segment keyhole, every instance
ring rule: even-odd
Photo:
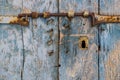
[[[86,36],[81,36],[79,40],[79,48],[82,50],[87,50],[88,48],[88,42],[89,44],[88,39],[88,37]]]
[[[86,44],[84,40],[83,39],[81,46],[82,48],[86,48]]]

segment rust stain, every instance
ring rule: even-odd
[[[95,20],[96,20],[95,24],[102,23],[102,22],[109,23],[113,23],[120,22],[120,16],[104,16],[95,14]]]
[[[0,21],[2,21],[2,18],[0,16]]]
[[[62,39],[63,39],[65,35],[64,34],[60,32],[60,40],[59,44],[62,44]]]
[[[29,21],[24,18],[13,17],[13,19],[12,17],[9,23],[12,24],[18,24],[24,26],[28,26],[29,25]]]
[[[10,23],[17,23],[19,19],[20,18],[14,17],[12,17],[10,21]]]
[[[49,47],[52,43],[53,45],[53,40],[52,39],[47,42],[47,43]]]

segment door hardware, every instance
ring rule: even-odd
[[[81,50],[85,50],[88,49],[88,43],[89,45],[88,37],[86,36],[81,36],[79,40],[79,47]]]
[[[28,26],[29,24],[29,22],[27,18],[23,17],[19,18],[16,16],[0,16],[0,23],[3,24],[7,24],[5,23],[12,24],[16,24],[24,26]]]
[[[71,10],[72,11],[70,11],[67,13],[54,13],[46,12],[40,13],[36,12],[28,13],[22,13],[17,15],[19,16],[11,16],[13,17],[5,16],[0,16],[0,23],[4,23],[17,24],[24,26],[28,26],[29,24],[29,17],[32,17],[30,18],[35,19],[41,17],[45,18],[54,17],[66,17],[70,18],[77,17],[82,16],[80,17],[86,18],[91,17],[91,24],[92,26],[103,23],[116,23],[120,22],[120,15],[99,15],[92,12],[85,11],[80,13],[75,12]]]

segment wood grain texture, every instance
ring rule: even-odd
[[[120,24],[118,23],[119,24],[115,23],[117,24],[104,24],[100,25],[99,32],[100,43],[101,49],[99,56],[100,60],[99,62],[100,68],[99,66],[100,76],[100,80],[120,80]],[[120,7],[120,1],[118,0],[100,0],[100,14],[111,15],[120,15],[120,9],[119,11]]]
[[[22,31],[25,33],[23,34],[24,40],[24,54],[25,52],[24,59],[24,66],[23,79],[26,80],[58,80],[58,19],[54,17],[53,17],[46,19],[42,18],[34,19],[35,20],[30,20],[30,26]],[[57,0],[23,0],[23,12],[30,12],[34,11],[41,12],[47,11],[52,12],[57,12],[58,8],[57,7]]]
[[[22,62],[23,47],[22,42],[22,37],[21,26],[14,25],[0,24],[0,80],[21,80],[21,76]],[[16,14],[20,13],[22,0],[0,0],[0,15],[16,15]],[[17,3],[18,2],[20,3]]]
[[[97,32],[97,27],[92,27],[90,23],[90,19],[84,18],[84,19],[80,17],[77,17],[71,20],[71,21],[66,18],[60,18],[59,20],[60,40],[59,45],[60,43],[60,62],[61,66],[59,70],[60,78],[60,80],[98,80],[98,54],[97,49],[98,51],[97,40],[98,37]],[[59,8],[60,12],[66,12],[70,10],[75,10],[73,11],[78,12],[86,10],[93,12],[92,11],[97,13],[98,9],[98,1],[96,0],[60,0],[59,3]],[[81,36],[87,36],[89,40],[89,45],[87,50],[81,50],[79,47],[79,40]]]

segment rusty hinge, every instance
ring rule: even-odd
[[[120,16],[118,15],[108,15],[110,16],[104,15],[99,15],[92,12],[85,11],[80,13],[75,13],[75,12],[71,10],[72,11],[70,11],[67,13],[52,13],[48,12],[40,13],[34,12],[30,13],[26,13],[18,14],[19,15],[15,17],[15,16],[10,17],[12,16],[0,16],[0,23],[4,23],[17,24],[24,26],[28,26],[29,24],[29,17],[31,17],[33,19],[40,17],[47,18],[54,16],[57,17],[65,17],[72,18],[76,16],[80,16],[86,18],[91,17],[91,22],[92,26],[103,23],[115,23],[120,22]]]

